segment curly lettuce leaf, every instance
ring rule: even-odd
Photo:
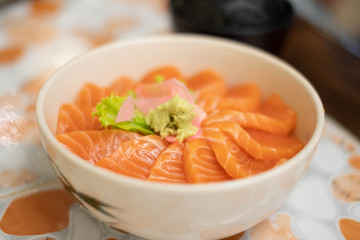
[[[101,123],[102,127],[107,127],[112,124],[115,123],[116,115],[117,117],[118,112],[126,98],[126,97],[113,96],[115,95],[113,94],[110,95],[112,96],[103,98],[101,102],[96,105],[96,111],[91,115],[95,116],[99,116],[99,120]]]
[[[102,126],[106,127],[110,126],[113,129],[121,129],[135,132],[139,132],[145,135],[154,134],[150,126],[146,124],[145,118],[143,114],[138,111],[135,111],[135,117],[130,121],[115,122],[118,113],[127,96],[122,97],[118,96],[114,96],[112,93],[110,97],[103,98],[101,102],[96,105],[96,111],[91,115],[95,116],[99,116],[99,120]],[[131,94],[133,93],[128,93]]]
[[[143,126],[139,125],[132,121],[124,121],[120,122],[112,124],[112,128],[119,129],[121,129],[134,132],[139,132],[145,135],[155,134],[151,129],[151,128],[147,126]]]

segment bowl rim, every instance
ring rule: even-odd
[[[164,191],[175,193],[200,193],[218,192],[241,188],[270,179],[277,175],[285,172],[292,168],[308,154],[315,149],[323,132],[325,117],[323,106],[320,97],[310,82],[299,72],[293,67],[284,61],[269,53],[257,48],[244,43],[219,37],[199,35],[200,34],[169,34],[165,35],[149,36],[137,38],[127,39],[112,43],[93,49],[74,58],[59,68],[46,80],[39,93],[36,104],[36,116],[43,144],[44,144],[44,137],[63,156],[69,161],[73,162],[77,165],[93,175],[99,177],[122,184],[125,184],[135,188],[160,192]],[[249,177],[221,182],[217,182],[196,184],[176,184],[157,182],[151,182],[122,175],[109,170],[94,166],[85,161],[62,146],[57,140],[46,123],[45,116],[42,110],[44,107],[44,101],[48,91],[56,80],[56,78],[69,68],[75,63],[81,61],[90,56],[96,55],[113,48],[122,48],[128,46],[151,43],[172,42],[189,42],[206,43],[214,45],[214,47],[225,47],[234,48],[251,54],[255,54],[260,59],[271,62],[289,73],[306,88],[315,104],[316,114],[316,122],[315,129],[307,143],[302,150],[289,160],[277,167]]]

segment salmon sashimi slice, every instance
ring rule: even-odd
[[[256,160],[245,151],[239,146],[231,138],[227,136],[217,128],[204,128],[203,131],[209,141],[211,147],[215,153],[218,163],[224,168],[228,175],[235,179],[246,177],[265,171],[273,167],[277,163],[278,159],[268,160]]]
[[[195,92],[197,100],[199,100],[205,98],[218,96],[219,97],[224,95],[227,89],[226,84],[224,80],[218,73],[211,69],[206,69],[189,78],[186,82],[187,87]]]
[[[56,135],[57,140],[63,144],[66,148],[87,161],[92,164],[96,163],[99,160],[108,156],[124,143],[132,139],[138,138],[142,135],[132,132],[121,130],[114,129],[112,130],[105,130],[97,131],[93,130],[83,131],[75,131]]]
[[[90,106],[81,106],[73,104],[62,104],[59,111],[57,127],[56,134],[59,134],[79,130],[101,130],[101,124],[98,120],[98,117],[93,117],[92,114],[94,108]]]
[[[125,95],[130,91],[134,90],[136,87],[138,83],[133,80],[129,78],[124,76],[117,79],[110,85],[110,89],[112,89],[117,95],[121,96]]]
[[[124,143],[109,156],[99,160],[96,164],[97,166],[125,175],[137,178],[143,179],[147,179],[149,176],[151,167],[154,165],[155,161],[161,152],[168,146],[168,142],[157,135],[148,135],[133,139]]]
[[[186,141],[185,144],[183,156],[185,177],[189,183],[202,183],[213,182],[226,181],[232,179],[219,164],[213,151],[208,141],[205,137],[198,138]]]
[[[139,84],[137,88],[135,90],[136,96],[139,98],[163,98],[166,102],[166,99],[169,99],[177,94],[181,97],[183,98],[191,103],[195,102],[191,93],[183,83],[175,79],[170,79],[167,81],[159,83],[145,84]]]
[[[217,122],[231,121],[235,122],[244,128],[253,128],[266,131],[272,133],[283,134],[287,134],[294,129],[296,125],[296,121],[297,117],[296,112],[286,105],[278,95],[271,95],[260,107],[259,112],[245,112],[234,110],[225,109],[221,109],[215,112],[205,120],[202,124],[204,126],[213,124]]]
[[[178,142],[174,142],[169,145],[165,150],[163,150],[157,158],[154,164],[150,170],[150,174],[148,178],[149,181],[169,182],[176,183],[186,183],[184,171],[184,164],[182,159],[184,146],[183,143]]]
[[[231,89],[222,97],[215,97],[209,94],[201,96],[198,100],[198,105],[203,108],[205,112],[209,113],[214,111],[218,109],[231,109],[241,111],[255,111],[259,108],[261,101],[261,92],[259,87],[255,84],[244,84],[237,87]]]
[[[226,93],[225,96],[228,97],[233,97],[250,98],[259,99],[259,96],[261,99],[261,91],[258,85],[254,83],[243,83],[243,84],[233,87],[229,88]]]
[[[174,66],[169,65],[167,66],[162,66],[155,69],[154,69],[146,74],[141,80],[141,83],[145,83],[146,84],[150,83],[154,83],[156,82],[156,78],[159,77],[159,76],[164,78],[164,80],[169,80],[174,78],[178,80],[183,81],[184,79],[182,73]]]
[[[291,130],[296,127],[297,121],[297,115],[295,111],[284,102],[280,96],[276,94],[271,94],[261,106],[259,110],[259,113],[278,119],[284,122],[285,125]]]
[[[110,96],[112,92],[114,92],[111,88],[105,87],[101,87],[91,83],[86,83],[80,90],[78,94],[75,99],[75,104],[77,105],[86,106],[90,106],[94,107],[104,98]]]
[[[253,129],[246,129],[247,132],[251,138],[259,143],[260,145],[265,146],[271,147],[275,149],[277,149],[281,159],[288,158],[292,157],[302,149],[304,145],[303,144],[296,136],[292,135],[272,134],[261,130]]]
[[[249,154],[256,159],[275,160],[275,159],[288,158],[293,157],[297,153],[303,148],[303,144],[297,137],[288,135],[278,134],[269,133],[261,130],[253,129],[246,129],[246,130],[239,125],[233,122],[224,122],[220,123],[217,123],[209,126],[217,128],[232,139]]]

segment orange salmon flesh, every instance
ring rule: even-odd
[[[72,103],[65,103],[60,107],[57,124],[56,137],[63,146],[89,163],[102,168],[124,175],[148,181],[175,183],[179,184],[217,182],[243,178],[257,174],[276,167],[287,161],[299,152],[305,145],[293,134],[297,123],[297,113],[283,101],[281,97],[275,93],[264,99],[259,86],[250,82],[229,88],[220,74],[212,69],[206,69],[186,78],[176,66],[167,65],[152,69],[137,81],[122,75],[108,86],[100,86],[87,82],[80,90]],[[116,129],[111,129],[102,127],[97,117],[92,116],[96,106],[103,98],[112,95],[123,96],[137,87],[155,83],[159,80],[159,75],[163,82],[174,78],[182,82],[192,92],[196,104],[207,114],[201,123],[201,135],[194,138],[188,138],[181,142],[170,142],[158,135],[143,135],[139,133]]]

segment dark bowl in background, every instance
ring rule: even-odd
[[[287,31],[291,23],[293,16],[293,8],[289,2],[284,0],[191,0],[171,0],[170,3],[171,16],[174,30],[177,32],[188,32],[205,34],[218,36],[233,39],[247,43],[263,49],[274,54],[278,54],[284,42]]]

